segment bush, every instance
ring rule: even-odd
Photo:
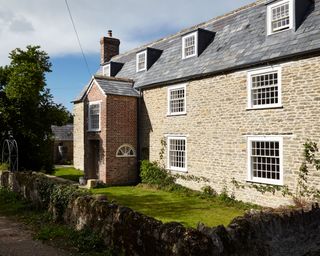
[[[175,184],[175,178],[170,175],[168,171],[163,168],[160,167],[157,162],[150,162],[147,160],[143,160],[141,163],[140,171],[140,175],[142,183],[150,184],[153,185],[157,185],[161,187],[163,187]]]
[[[10,170],[9,169],[9,165],[5,163],[1,163],[3,164],[0,164],[0,171]]]

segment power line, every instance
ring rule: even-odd
[[[67,1],[68,0],[65,0],[65,2],[69,15],[70,18],[73,26],[74,31],[76,35],[79,46],[81,50],[84,61],[86,65],[87,70],[89,74],[90,77],[91,75],[91,74],[88,63],[83,50],[80,39],[78,33],[76,29],[75,23],[72,16],[69,5]]]

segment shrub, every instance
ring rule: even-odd
[[[9,165],[5,163],[1,163],[3,164],[0,164],[0,171],[10,170],[9,169]]]
[[[216,196],[217,194],[217,193],[212,187],[208,186],[203,186],[201,190],[202,190],[203,194],[210,196]]]
[[[159,166],[157,162],[150,162],[147,160],[143,160],[141,163],[140,171],[140,175],[142,183],[150,184],[153,185],[157,185],[161,187],[168,186],[174,184],[175,180],[175,178],[170,175],[168,171],[163,168]]]

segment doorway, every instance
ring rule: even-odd
[[[99,171],[100,153],[100,141],[98,140],[90,140],[89,143],[89,167],[88,178],[91,179],[99,179]]]

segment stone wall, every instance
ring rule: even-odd
[[[90,196],[83,196],[70,201],[62,216],[65,223],[79,230],[87,228],[101,235],[106,245],[124,251],[124,255],[177,255],[186,256],[190,255],[223,256],[285,256],[289,255],[294,256],[308,255],[313,256],[320,255],[320,210],[318,205],[304,209],[257,212],[251,212],[242,217],[235,218],[228,227],[220,226],[211,228],[199,225],[197,229],[187,228],[178,223],[163,223],[125,207],[114,204],[102,196],[94,198]],[[35,205],[48,209],[52,213],[58,212],[52,207],[45,204],[43,198],[43,181],[46,185],[48,181],[44,175],[25,173],[18,173],[0,172],[0,187],[6,187],[20,194]],[[60,184],[60,180],[54,179],[53,183]]]
[[[83,102],[79,102],[74,104],[73,112],[74,118],[74,129],[73,134],[74,132],[73,157],[73,163],[75,168],[82,170],[84,170],[84,104]]]
[[[244,189],[238,190],[230,183],[233,177],[239,182],[247,183],[247,135],[278,135],[283,136],[284,182],[294,193],[297,175],[302,159],[303,143],[309,138],[320,145],[320,120],[319,116],[320,106],[320,56],[309,57],[288,62],[276,63],[282,67],[282,108],[251,110],[247,109],[247,70],[234,72],[188,82],[186,88],[186,104],[187,114],[179,116],[167,116],[167,86],[143,90],[144,107],[141,111],[140,133],[142,153],[149,152],[148,159],[158,161],[161,148],[160,140],[169,134],[176,135],[185,135],[187,139],[187,174],[210,179],[208,183],[199,183],[190,181],[180,180],[179,182],[194,189],[199,189],[205,185],[210,185],[219,192],[226,188],[230,193],[234,193],[237,199],[269,206],[276,206],[293,203],[290,198],[284,198],[279,192],[274,195],[270,193],[263,194],[252,189]],[[311,172],[310,182],[320,188],[320,175]]]

